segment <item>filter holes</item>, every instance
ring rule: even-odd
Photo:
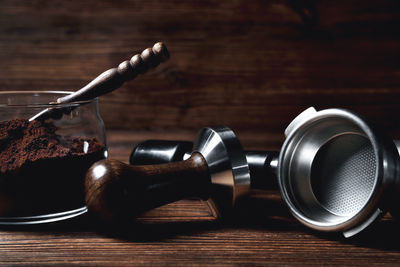
[[[373,148],[368,139],[360,135],[354,134],[345,134],[334,138],[323,145],[316,155],[312,164],[311,179],[311,184],[314,195],[322,206],[327,210],[335,215],[344,216],[352,215],[364,207],[374,189],[376,174],[376,162]]]

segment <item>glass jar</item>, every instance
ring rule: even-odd
[[[98,100],[96,99],[65,104],[53,104],[59,98],[72,93],[73,92],[49,91],[1,91],[0,96],[0,224],[36,224],[57,221],[77,216],[86,212],[84,197],[84,177],[87,169],[95,162],[108,156],[104,124],[98,112]],[[40,118],[30,121],[28,120],[46,108],[50,109],[52,116],[46,119]]]

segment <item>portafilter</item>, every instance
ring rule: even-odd
[[[362,117],[350,111],[342,109],[329,109],[318,111],[311,107],[304,111],[293,120],[285,130],[286,139],[280,151],[278,167],[278,181],[282,198],[289,208],[292,214],[302,223],[315,230],[341,232],[347,237],[353,236],[361,231],[389,211],[395,216],[400,210],[399,202],[400,184],[399,144],[374,127]]]

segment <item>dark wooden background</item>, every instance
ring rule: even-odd
[[[171,60],[154,71],[127,84],[122,88],[101,99],[101,113],[108,129],[167,131],[187,130],[193,132],[204,126],[222,124],[231,127],[246,138],[248,134],[259,136],[272,135],[280,141],[285,127],[299,112],[310,106],[318,108],[341,107],[353,110],[373,120],[382,122],[393,131],[400,130],[400,2],[396,0],[368,1],[259,0],[255,1],[162,1],[158,0],[134,1],[108,1],[102,0],[86,1],[28,1],[0,0],[0,90],[77,90],[103,71],[116,65],[157,41],[165,41],[171,53]],[[265,136],[264,145],[270,141]]]
[[[309,0],[206,0],[202,1],[124,0],[90,0],[73,1],[51,0],[0,0],[0,90],[77,90],[106,69],[113,67],[157,41],[164,41],[172,54],[170,61],[112,93],[100,99],[100,109],[107,128],[112,157],[126,161],[134,143],[149,138],[191,139],[201,127],[221,124],[233,128],[247,149],[280,149],[284,128],[298,113],[312,105],[318,109],[334,107],[349,108],[383,125],[400,138],[400,0],[317,1]],[[236,264],[357,265],[400,264],[399,232],[389,217],[378,226],[380,230],[365,240],[345,241],[310,233],[288,214],[275,193],[277,203],[267,217],[260,217],[257,211],[243,215],[242,223],[227,225],[208,224],[210,215],[203,205],[180,202],[154,212],[146,220],[156,224],[147,240],[111,238],[96,232],[90,224],[80,223],[71,227],[45,227],[34,230],[0,230],[0,261],[5,264],[38,264],[129,265],[134,263],[143,265]],[[180,224],[187,216],[208,223]],[[263,206],[263,195],[258,203]]]

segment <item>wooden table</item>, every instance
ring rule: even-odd
[[[346,240],[338,235],[328,235],[312,232],[301,225],[289,214],[280,199],[278,192],[272,190],[265,192],[255,192],[253,196],[239,205],[233,216],[225,221],[216,221],[207,204],[198,200],[184,200],[151,211],[141,217],[138,224],[125,231],[106,231],[95,222],[86,216],[62,223],[16,228],[3,227],[0,231],[0,265],[69,265],[124,266],[141,265],[150,266],[161,265],[165,266],[212,265],[302,265],[376,266],[381,265],[400,265],[400,255],[399,228],[388,215],[371,230],[356,238]],[[148,133],[109,131],[108,136],[111,157],[127,161],[129,154],[135,143],[150,138],[190,139],[192,133],[180,133],[165,135],[158,133]]]

